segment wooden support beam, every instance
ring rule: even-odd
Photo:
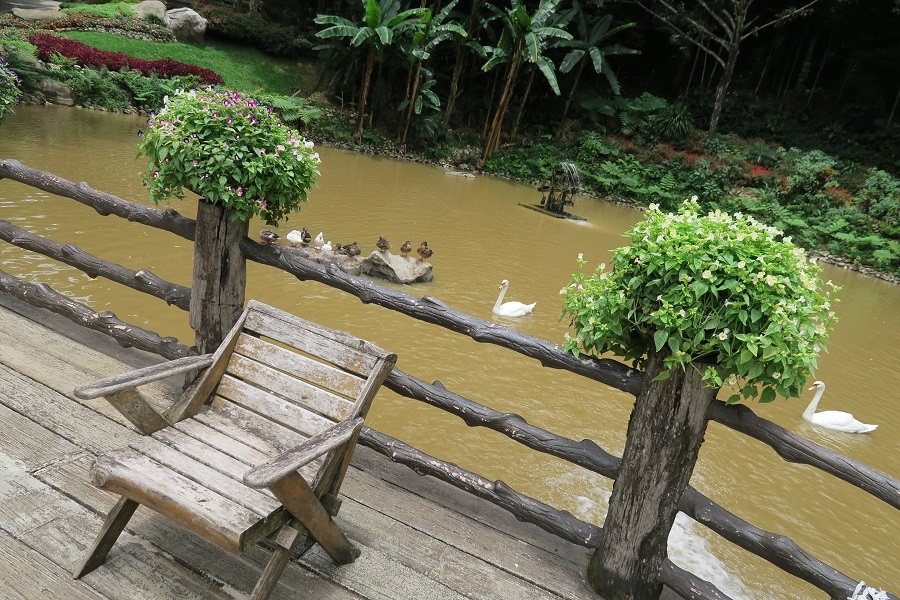
[[[188,311],[190,298],[190,289],[164,280],[147,270],[134,271],[118,264],[106,261],[84,251],[72,244],[61,244],[14,226],[6,221],[0,220],[0,238],[14,245],[46,256],[79,269],[92,278],[103,277],[131,288],[165,300],[169,305],[173,305]]]
[[[152,208],[136,203],[127,201],[110,194],[93,189],[85,182],[75,183],[48,172],[28,167],[13,159],[0,159],[0,179],[8,178],[50,193],[69,198],[91,207],[103,216],[113,214],[131,221],[169,231],[187,239],[194,239],[194,221],[169,208],[162,210]]]
[[[5,292],[20,299],[33,306],[46,309],[66,317],[83,326],[106,334],[118,341],[123,347],[133,347],[172,359],[179,358],[191,355],[190,349],[173,337],[162,337],[157,334],[119,320],[111,311],[95,312],[89,307],[56,292],[49,285],[24,282],[0,269],[0,292]]]

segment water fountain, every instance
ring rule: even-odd
[[[565,211],[565,206],[574,206],[574,197],[582,185],[580,174],[576,165],[570,162],[562,161],[551,171],[550,182],[537,188],[543,195],[539,205],[533,205],[519,204],[523,206],[545,213],[558,218],[565,218],[577,220],[586,220],[583,218]]]

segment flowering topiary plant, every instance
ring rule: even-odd
[[[17,103],[21,95],[20,80],[18,76],[4,59],[0,56],[0,121],[3,121],[8,114],[12,111],[11,107]]]
[[[279,121],[271,109],[236,92],[207,88],[167,97],[163,108],[148,120],[148,129],[139,148],[151,161],[143,177],[154,203],[174,197],[182,198],[184,187],[212,203],[222,205],[234,211],[236,220],[246,221],[258,214],[268,225],[276,225],[308,200],[308,191],[315,183],[320,159],[310,143]]]
[[[703,374],[710,387],[730,386],[734,392],[728,402],[758,397],[761,402],[770,402],[778,395],[794,398],[816,366],[816,359],[836,318],[831,308],[831,291],[819,291],[818,267],[807,262],[805,253],[777,230],[738,213],[733,216],[717,211],[701,217],[696,197],[684,204],[678,214],[665,214],[652,204],[644,219],[627,232],[632,244],[615,250],[612,272],[601,264],[592,277],[579,272],[561,292],[564,297],[563,317],[570,316],[577,336],[567,337],[566,348],[576,354],[612,352],[644,367],[648,352],[665,352],[665,368],[683,367],[693,361],[712,364]],[[579,266],[586,264],[579,254]]]

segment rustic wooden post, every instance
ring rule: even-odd
[[[687,364],[684,370],[673,367],[667,379],[653,381],[658,374],[666,370],[663,362],[668,354],[668,349],[649,353],[645,382],[637,398],[628,426],[627,439],[618,476],[614,484],[608,514],[603,526],[599,545],[589,563],[588,579],[594,589],[606,600],[656,600],[661,593],[660,568],[667,556],[667,539],[677,513],[679,502],[688,484],[696,462],[706,427],[706,410],[718,390],[706,386],[701,377],[708,365],[700,363]]]
[[[195,332],[195,345],[200,354],[212,353],[221,343],[243,310],[246,281],[246,260],[240,248],[240,241],[247,235],[249,223],[232,220],[233,211],[201,199],[198,203],[194,249],[193,279],[190,306],[190,324]]]

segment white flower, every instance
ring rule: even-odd
[[[648,207],[648,210],[652,211],[657,210],[659,209],[659,205],[655,203],[651,203]]]
[[[579,253],[577,256],[577,260],[579,261],[582,261],[583,259],[583,253]]]
[[[692,203],[693,202],[697,202],[699,199],[697,195],[693,195],[691,198]]]
[[[721,340],[726,340],[728,336],[728,334],[726,331],[722,331],[716,336]]]
[[[707,269],[703,271],[701,276],[702,276],[703,279],[709,279],[713,276],[712,275],[711,271]]]

